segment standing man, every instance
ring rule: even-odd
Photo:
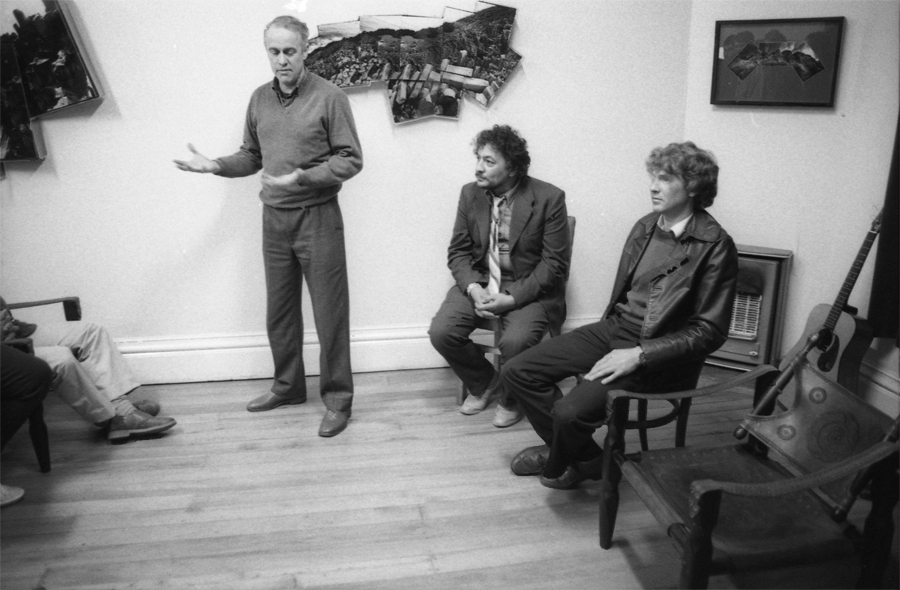
[[[327,411],[319,429],[319,436],[331,437],[345,430],[350,417],[353,393],[349,337],[349,300],[342,218],[337,196],[343,182],[355,176],[362,168],[362,153],[348,98],[339,88],[305,69],[308,33],[306,24],[290,16],[278,16],[264,29],[264,42],[275,79],[254,90],[246,115],[243,144],[237,153],[211,161],[189,145],[192,160],[175,162],[180,170],[231,177],[249,176],[262,169],[263,249],[267,288],[267,329],[275,367],[274,383],[271,391],[249,402],[247,411],[263,411],[306,401],[307,393],[302,353],[303,321],[301,310],[301,287],[304,276],[308,285],[320,347],[320,392]]]
[[[540,475],[541,484],[556,489],[571,489],[584,480],[602,477],[602,450],[593,439],[594,425],[605,418],[608,391],[618,389],[645,392],[675,391],[694,387],[707,355],[717,349],[727,338],[738,270],[738,255],[731,237],[706,210],[717,195],[718,166],[713,155],[688,142],[654,149],[646,162],[650,183],[651,213],[640,219],[630,232],[621,257],[610,302],[603,319],[537,345],[503,366],[503,386],[518,400],[544,445],[526,448],[513,459],[511,469],[517,475]],[[584,380],[563,397],[556,383],[565,378],[584,373]]]
[[[504,363],[539,342],[551,326],[560,328],[565,318],[565,282],[571,253],[564,191],[528,175],[530,160],[526,141],[508,126],[497,126],[482,131],[475,137],[476,181],[462,188],[448,255],[448,265],[456,283],[448,292],[429,329],[431,343],[445,359],[470,392],[459,411],[468,416],[483,411],[499,393],[499,403],[492,423],[498,427],[508,427],[521,420],[522,414],[516,402],[500,386],[499,375],[471,340],[469,335],[487,319],[498,318],[502,325],[502,336],[499,346]]]

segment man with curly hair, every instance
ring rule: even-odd
[[[498,427],[508,427],[522,419],[522,413],[515,401],[502,391],[498,374],[470,338],[471,332],[495,317],[502,323],[501,356],[505,362],[538,343],[551,327],[560,328],[565,318],[565,281],[570,257],[569,234],[564,191],[528,175],[530,160],[526,141],[511,127],[496,125],[479,133],[473,142],[476,159],[475,180],[462,188],[448,254],[448,264],[455,282],[431,323],[429,333],[433,346],[445,359],[470,392],[460,410],[465,415],[481,413],[499,394],[499,402],[492,423]]]
[[[584,480],[602,477],[602,450],[593,439],[594,425],[605,418],[608,391],[620,389],[642,392],[665,392],[694,387],[707,355],[716,350],[727,338],[738,270],[738,255],[731,237],[706,210],[717,195],[718,166],[712,154],[687,141],[652,150],[647,162],[652,212],[638,220],[626,240],[609,304],[602,320],[541,343],[503,365],[502,380],[505,391],[518,401],[544,445],[526,448],[512,460],[511,469],[517,475],[540,475],[541,484],[556,489],[571,489]],[[583,374],[585,379],[563,397],[556,384],[564,378]]]

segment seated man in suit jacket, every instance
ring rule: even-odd
[[[530,161],[526,141],[508,126],[497,126],[482,131],[475,137],[476,180],[462,188],[448,255],[448,264],[456,284],[450,290],[430,326],[429,333],[433,345],[471,392],[460,409],[463,414],[470,415],[482,412],[498,394],[499,402],[493,422],[496,427],[510,427],[523,417],[515,401],[502,391],[498,374],[469,337],[482,318],[499,318],[503,328],[499,346],[504,362],[539,342],[551,326],[560,327],[565,319],[565,280],[570,257],[569,234],[564,192],[555,186],[528,176]]]

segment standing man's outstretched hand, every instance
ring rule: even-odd
[[[196,150],[190,142],[187,146],[193,156],[190,160],[186,161],[182,160],[174,160],[174,162],[179,169],[184,171],[200,173],[217,173],[220,169],[219,164],[211,160]]]

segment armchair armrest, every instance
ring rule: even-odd
[[[769,365],[761,365],[753,370],[706,387],[682,391],[666,393],[639,393],[623,390],[614,390],[609,392],[607,404],[608,415],[612,415],[613,406],[616,399],[623,398],[642,400],[677,400],[687,398],[702,397],[740,386],[746,383],[754,381],[761,377],[779,371],[776,367]]]
[[[66,321],[77,321],[81,319],[82,315],[79,297],[63,297],[59,298],[29,302],[12,303],[7,306],[10,310],[62,303],[64,310]]]
[[[719,490],[732,495],[755,497],[774,497],[817,487],[856,473],[864,468],[900,451],[900,442],[882,441],[863,452],[850,457],[829,467],[810,474],[780,481],[764,483],[747,483],[725,482],[708,479],[697,480],[692,483],[692,496],[695,500],[706,493]]]

